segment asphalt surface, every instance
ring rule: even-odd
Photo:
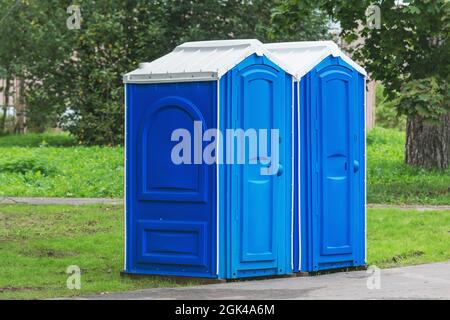
[[[114,199],[110,198],[58,198],[36,197],[0,197],[0,204],[19,204],[42,205],[77,205],[98,204],[121,205],[123,204],[124,200],[119,198]],[[397,205],[375,204],[368,204],[367,208],[386,209],[390,209],[413,210],[422,211],[445,210],[450,210],[450,205]]]
[[[316,276],[296,277],[234,282],[189,287],[167,288],[158,288],[120,293],[105,294],[79,298],[78,299],[184,299],[192,300],[249,299],[334,299],[450,299],[450,262],[438,263],[387,269],[381,269],[377,279],[377,273],[370,270],[328,274]]]
[[[123,204],[124,200],[119,198],[60,198],[36,197],[0,197],[0,204],[19,204],[42,205],[77,205],[98,204],[121,205]],[[450,205],[398,205],[376,204],[368,204],[367,208],[386,209],[390,209],[413,210],[422,211],[445,210],[450,210]]]
[[[123,205],[123,199],[97,198],[56,198],[34,197],[0,197],[0,204],[17,204],[40,205],[81,205],[98,204],[119,205]]]

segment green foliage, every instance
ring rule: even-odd
[[[353,56],[365,65],[372,77],[383,82],[388,100],[392,101],[397,98],[394,104],[400,114],[424,116],[426,119],[435,120],[449,109],[444,106],[443,99],[448,101],[448,90],[447,85],[450,73],[450,43],[449,39],[450,29],[450,1],[446,0],[427,1],[419,0],[406,1],[402,4],[397,4],[395,0],[378,1],[364,0],[358,1],[336,0],[321,0],[320,4],[332,17],[340,22],[342,29],[342,36],[349,42],[353,42],[359,38],[363,38],[356,47]],[[366,9],[373,4],[377,5],[380,9],[381,17],[381,29],[370,28],[366,21]],[[445,95],[441,90],[446,90]]]
[[[342,28],[342,35],[347,41],[356,45],[353,57],[362,62],[373,79],[381,81],[385,86],[388,99],[393,102],[398,112],[407,115],[408,126],[406,128],[409,137],[414,137],[414,141],[408,138],[409,143],[405,145],[408,164],[428,168],[448,168],[448,157],[442,157],[440,150],[448,150],[450,135],[440,135],[448,126],[448,117],[442,115],[448,111],[448,91],[447,86],[450,79],[450,38],[450,0],[412,0],[404,1],[388,0],[380,1],[364,0],[358,1],[336,0],[320,0],[321,6],[335,19],[339,21]],[[373,16],[367,9],[374,5],[378,7],[380,16],[378,29],[367,23],[367,14]],[[408,123],[422,123],[431,121],[435,125],[415,126]],[[421,141],[420,136],[426,136],[430,144]],[[447,92],[443,93],[441,88]]]
[[[302,0],[304,1],[290,0],[285,1],[281,1],[279,5],[272,10],[272,19],[270,36],[275,39],[279,39],[285,41],[311,41],[329,39],[330,37],[328,25],[329,21],[329,17],[324,11],[319,9],[316,1]]]
[[[398,111],[410,117],[418,116],[424,119],[431,121],[438,122],[443,114],[450,112],[450,88],[447,82],[444,81],[440,82],[434,77],[430,78],[414,80],[407,82],[402,86],[399,96],[395,101]]]
[[[1,106],[3,115],[6,115],[6,110],[5,106],[11,105],[11,87],[13,78],[17,75],[20,68],[21,61],[20,57],[25,54],[27,51],[22,42],[26,40],[27,34],[22,26],[24,19],[15,17],[19,14],[22,1],[16,0],[2,0],[0,3],[0,12],[2,12],[0,20],[0,75],[4,82],[3,86],[0,89],[0,93],[3,97],[4,106]],[[0,120],[0,133],[3,133],[7,131],[6,125],[7,118],[3,116]]]
[[[43,1],[5,0],[0,2],[0,11],[5,13],[2,17],[0,28],[0,65],[10,77],[14,76],[27,82],[24,99],[27,106],[27,119],[30,129],[42,132],[47,126],[54,127],[58,118],[57,114],[64,111],[66,106],[61,99],[65,92],[65,87],[63,83],[66,79],[59,81],[58,75],[65,74],[64,62],[70,49],[70,45],[65,37],[65,21],[68,16],[64,9],[69,5],[69,1],[49,0]]]
[[[39,159],[31,158],[20,158],[12,161],[0,162],[0,173],[8,173],[26,175],[27,173],[31,173],[38,176],[49,176],[54,174],[58,171],[50,164],[45,163]]]
[[[79,1],[82,19],[80,30],[69,30],[66,26],[67,14],[66,9],[72,1],[47,0],[43,1],[18,1],[19,6],[10,12],[3,23],[8,29],[0,28],[0,66],[5,68],[11,65],[11,72],[27,80],[26,95],[28,127],[38,133],[59,122],[83,144],[117,145],[123,143],[124,101],[122,79],[123,74],[136,68],[139,62],[150,61],[170,51],[177,45],[185,41],[242,38],[257,38],[261,40],[300,39],[320,38],[326,30],[324,15],[305,6],[301,11],[306,14],[296,25],[295,29],[278,27],[284,15],[289,15],[289,7],[283,7],[278,0],[208,0],[196,1],[174,0],[121,0]],[[0,10],[6,11],[17,2],[6,0],[0,4]],[[270,26],[273,17],[274,29]]]
[[[168,1],[158,2],[158,7],[166,19],[166,21],[160,21],[163,25],[163,39],[167,40],[166,49],[160,53],[164,54],[175,46],[186,41],[201,40],[210,40],[240,38],[257,38],[261,40],[267,40],[271,16],[271,8],[279,1],[275,0],[266,1],[262,0],[211,0],[195,1],[174,0]]]
[[[383,81],[390,94],[400,90],[402,84],[406,81],[434,76],[446,79],[450,73],[450,66],[448,62],[448,52],[450,52],[450,43],[447,41],[450,29],[449,19],[450,11],[450,2],[446,0],[429,1],[417,0],[410,0],[404,5],[396,5],[394,0],[389,0],[376,3],[381,8],[381,29],[371,29],[366,23],[365,10],[374,2],[369,0],[359,1],[322,1],[327,10],[334,18],[339,20],[343,29],[343,35],[350,41],[362,36],[365,40],[363,44],[359,45],[355,53],[356,57],[365,62],[368,69],[377,80]]]
[[[37,159],[46,169],[49,165],[58,171],[52,175],[35,174],[30,171],[25,174],[19,174],[11,172],[0,172],[0,196],[80,197],[123,197],[123,186],[124,170],[123,166],[124,152],[123,147],[69,147],[65,148],[57,147],[66,144],[71,145],[74,141],[69,137],[57,134],[54,138],[48,133],[44,139],[42,135],[30,135],[0,137],[0,163],[6,163],[15,162],[21,159]],[[368,178],[368,203],[443,204],[450,204],[450,169],[444,172],[410,167],[404,164],[404,157],[403,148],[405,141],[405,133],[397,130],[376,128],[367,134]]]
[[[65,133],[52,133],[47,133],[37,134],[33,133],[29,133],[22,135],[10,135],[0,136],[0,148],[5,147],[39,147],[44,146],[59,147],[63,147],[74,146],[76,143],[75,139],[71,136]],[[7,152],[7,150],[4,151]]]
[[[45,93],[45,88],[42,87],[48,82],[41,84],[41,83],[32,85],[33,91],[29,90],[25,98],[27,107],[26,111],[27,121],[27,128],[28,132],[37,133],[44,133],[48,129],[55,128],[64,109],[63,107],[56,104],[51,104],[55,101]]]
[[[27,147],[0,147],[0,164],[9,163],[17,164],[22,159],[34,159],[46,169],[54,167],[56,171],[49,175],[40,174],[36,171],[28,171],[24,174],[7,171],[0,171],[0,196],[35,196],[58,197],[123,197],[124,162],[123,147],[69,147],[65,148],[44,146],[31,148]]]
[[[382,84],[378,83],[376,86],[376,113],[375,120],[377,126],[385,128],[392,128],[400,130],[404,130],[406,126],[406,116],[399,114],[399,113],[395,106],[395,102],[388,100],[384,92],[385,88]]]
[[[427,170],[416,167],[407,166],[404,162],[404,155],[405,133],[397,130],[391,130],[380,128],[375,128],[367,134],[367,157],[368,161],[367,168],[367,195],[368,203],[419,204],[439,204],[446,205],[450,203],[450,169],[443,172],[438,170]]]
[[[7,115],[5,119],[3,116],[3,108],[0,108],[0,136],[5,135],[11,132],[13,132],[15,125],[15,117],[14,117]]]

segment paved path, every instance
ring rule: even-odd
[[[367,285],[368,277],[372,276],[366,271],[358,271],[343,273],[337,273],[318,276],[245,281],[228,283],[179,288],[160,288],[86,297],[80,299],[209,299],[213,300],[220,299],[450,299],[450,261],[448,262],[381,270],[380,277],[380,289],[368,289]]]
[[[20,204],[43,205],[55,204],[72,205],[101,204],[119,205],[123,204],[123,199],[115,198],[117,199],[103,198],[55,198],[33,197],[0,197],[0,204],[13,204],[17,203]],[[396,205],[374,204],[368,204],[368,208],[392,209],[416,210],[420,211],[443,210],[450,210],[450,205]]]
[[[377,204],[368,204],[367,206],[368,208],[383,209],[391,209],[410,210],[425,211],[444,210],[450,210],[450,205],[399,205]]]
[[[0,204],[19,204],[42,205],[53,205],[57,204],[68,205],[79,205],[96,204],[100,204],[119,205],[123,204],[123,199],[94,198],[52,198],[30,197],[0,197]]]

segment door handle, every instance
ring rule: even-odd
[[[280,164],[278,165],[277,176],[279,177],[283,174],[284,170],[283,166]]]
[[[282,175],[284,171],[284,169],[282,165],[280,164],[279,163],[277,169],[276,174],[278,177]],[[264,165],[266,166],[262,166],[268,169],[272,166],[269,165]],[[274,174],[272,170],[272,173],[269,173],[269,175],[273,175]]]
[[[353,164],[354,170],[355,173],[359,171],[359,162],[356,160],[354,160],[354,166]]]

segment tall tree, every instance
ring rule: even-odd
[[[2,116],[0,123],[0,133],[5,132],[5,126],[8,106],[9,108],[11,97],[11,88],[12,82],[17,73],[19,57],[23,51],[20,40],[24,38],[24,35],[17,35],[18,29],[18,21],[14,19],[17,18],[19,8],[21,4],[21,0],[5,0],[0,3],[0,12],[2,12],[0,19],[0,67],[2,70],[2,77],[4,80],[4,86],[0,89],[4,97],[3,101],[4,101]]]
[[[65,11],[72,1],[64,0],[27,1],[23,0],[17,19],[20,24],[20,34],[24,34],[25,38],[16,40],[24,49],[19,58],[19,74],[25,83],[22,91],[25,97],[24,102],[27,106],[27,127],[33,131],[41,132],[48,128],[56,126],[60,114],[64,112],[68,106],[67,97],[71,96],[72,82],[73,78],[69,68],[73,53],[72,33],[67,29],[66,22],[68,15]]]
[[[275,40],[290,41],[307,41],[324,40],[330,38],[329,27],[330,19],[328,15],[323,9],[319,7],[317,1],[303,0],[305,1],[291,0],[283,0],[272,9],[272,18],[270,30],[270,38]]]
[[[405,1],[383,0],[376,1],[364,0],[353,1],[341,0],[321,0],[320,5],[342,25],[342,35],[350,42],[362,36],[364,42],[357,46],[354,56],[365,64],[372,77],[383,82],[389,94],[389,98],[395,102],[398,112],[407,115],[405,158],[406,163],[427,168],[445,169],[450,165],[450,93],[448,84],[450,72],[450,0],[413,0]],[[374,28],[366,22],[366,10],[373,5],[377,6],[381,12],[380,28]]]
[[[102,0],[94,1],[82,0],[78,2],[82,19],[79,29],[68,29],[65,21],[70,17],[66,10],[73,4],[72,0],[49,0],[35,1],[19,0],[22,9],[15,12],[20,16],[10,19],[25,36],[21,38],[16,35],[15,41],[23,48],[19,58],[20,73],[26,80],[25,92],[29,118],[28,124],[36,130],[40,130],[57,121],[63,115],[61,123],[84,144],[113,144],[122,143],[124,109],[122,75],[138,66],[139,62],[150,61],[170,51],[177,45],[188,41],[242,38],[257,38],[263,41],[293,39],[298,40],[322,37],[326,30],[326,22],[322,15],[313,14],[304,18],[298,24],[301,28],[287,29],[277,27],[282,16],[288,14],[287,8],[280,7],[282,0]],[[0,42],[0,49],[10,53],[6,42]]]

